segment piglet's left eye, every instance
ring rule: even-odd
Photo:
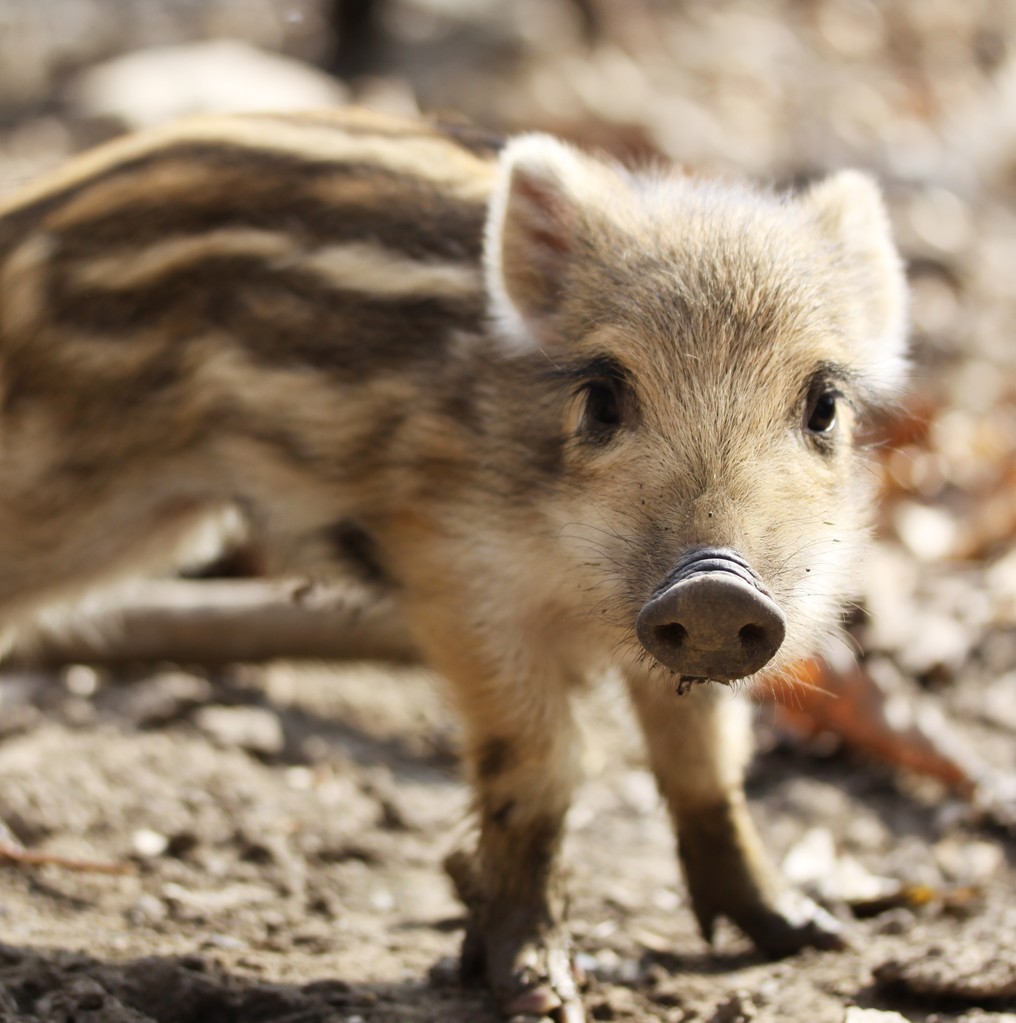
[[[807,429],[814,434],[826,435],[832,432],[836,425],[837,413],[837,392],[830,390],[823,390],[816,393],[811,399],[807,415]]]

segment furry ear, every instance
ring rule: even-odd
[[[861,172],[844,170],[814,185],[805,198],[823,233],[838,249],[840,257],[838,269],[849,276],[861,316],[866,370],[876,391],[885,394],[895,392],[902,382],[906,367],[906,321],[907,289],[902,264],[892,239],[889,221],[879,189],[873,180]]]
[[[511,140],[501,156],[499,173],[486,226],[484,265],[492,313],[508,340],[522,346],[551,343],[556,337],[556,318],[595,195],[602,190],[603,169],[573,148],[549,136],[533,134]]]

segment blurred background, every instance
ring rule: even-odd
[[[850,625],[865,690],[879,723],[831,722],[797,703],[763,735],[763,745],[778,750],[786,728],[806,736],[819,753],[845,741],[930,772],[966,795],[999,843],[980,867],[984,881],[998,876],[1016,826],[1016,412],[1016,0],[263,0],[0,0],[0,196],[81,149],[123,132],[196,111],[311,107],[355,103],[395,113],[454,112],[501,133],[540,128],[629,160],[669,159],[697,172],[793,187],[844,165],[864,168],[882,182],[912,288],[913,375],[907,392],[872,433],[870,459],[881,488],[875,542],[865,564],[865,594]],[[838,692],[857,672],[846,663],[808,667],[808,679]],[[928,869],[928,878],[971,879],[955,863]],[[921,841],[944,841],[955,816],[934,825]]]

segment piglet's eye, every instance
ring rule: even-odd
[[[605,443],[612,439],[625,424],[630,403],[622,377],[606,377],[588,381],[583,388],[583,399],[582,416],[579,429],[580,434],[586,441],[598,444]]]
[[[829,389],[818,390],[811,396],[807,413],[807,428],[811,433],[819,435],[828,435],[835,429],[837,416],[837,392]]]
[[[597,381],[589,384],[586,389],[585,417],[587,425],[600,430],[612,430],[621,425],[622,419],[620,396],[618,392],[618,384],[613,381]]]
[[[607,355],[592,360],[570,373],[576,380],[575,395],[579,417],[576,426],[577,437],[587,443],[600,444],[608,442],[622,429],[634,425],[637,409],[628,371]]]

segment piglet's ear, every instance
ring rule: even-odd
[[[850,300],[858,312],[862,351],[858,353],[871,386],[876,393],[891,394],[901,385],[906,366],[906,321],[907,289],[901,261],[892,239],[889,221],[878,187],[867,175],[854,171],[842,171],[815,185],[805,198],[822,231],[838,250],[837,271],[843,274]]]
[[[524,346],[552,344],[559,328],[558,317],[577,253],[588,226],[589,214],[602,183],[605,168],[573,148],[547,135],[523,135],[509,143],[501,157],[499,175],[487,220],[484,263],[491,310],[505,337],[513,344]]]

